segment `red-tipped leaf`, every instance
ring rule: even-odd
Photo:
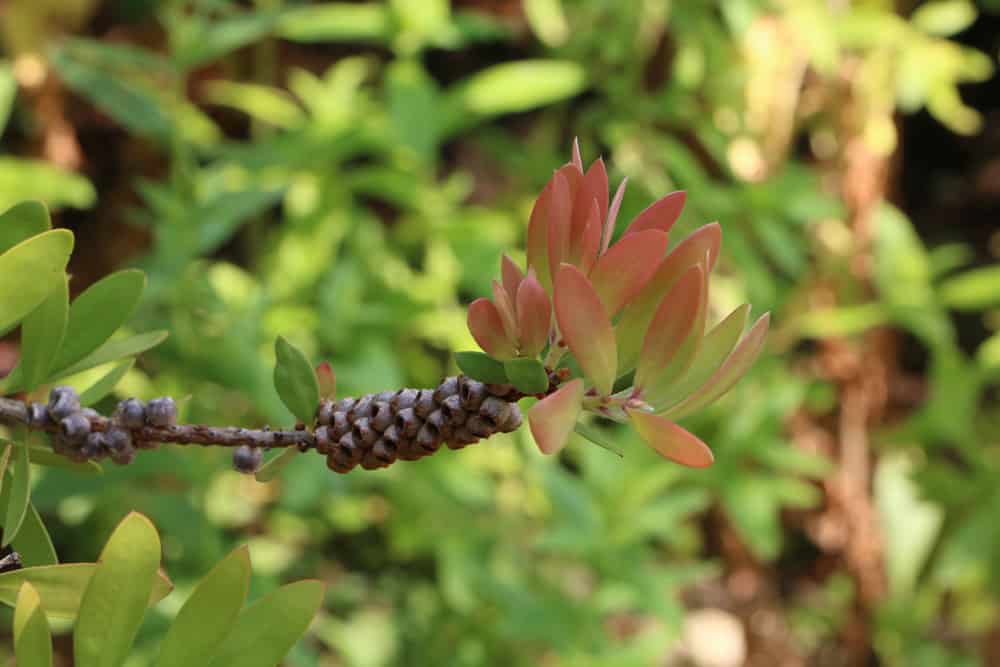
[[[514,358],[516,350],[515,342],[507,337],[501,317],[495,305],[487,299],[481,298],[470,304],[467,318],[469,330],[476,341],[485,352],[494,358],[501,359]]]
[[[526,242],[526,253],[529,268],[534,268],[540,281],[547,290],[551,291],[552,283],[548,256],[548,210],[552,199],[555,176],[552,177],[536,200],[530,216]]]
[[[555,312],[561,335],[586,376],[601,395],[609,394],[616,377],[617,365],[617,352],[614,334],[609,317],[592,285],[584,274],[575,266],[563,264],[560,268],[555,280]]]
[[[571,163],[575,166],[582,172],[584,168],[578,137],[575,137],[573,141],[572,152],[572,159]]]
[[[698,468],[709,467],[714,461],[714,456],[707,445],[691,433],[666,418],[641,411],[628,411],[630,418],[640,436],[653,449],[663,457],[682,465]]]
[[[613,317],[621,308],[638,294],[656,271],[666,251],[668,244],[668,234],[655,230],[649,230],[623,238],[599,258],[590,276],[591,281],[609,315]]]
[[[540,353],[547,342],[551,321],[551,303],[546,292],[535,276],[533,270],[529,270],[527,277],[521,282],[516,295],[516,306],[520,336],[520,351],[523,356],[534,356]]]
[[[577,419],[581,411],[583,395],[583,382],[579,378],[566,383],[555,392],[532,406],[528,413],[529,426],[536,443],[543,454],[555,454],[563,448],[574,428]]]
[[[614,234],[617,218],[623,199],[628,179],[626,177],[622,181],[617,190],[610,206],[605,224],[601,248],[601,254],[607,251]]]
[[[630,234],[649,229],[657,229],[661,231],[668,232],[678,219],[686,201],[686,192],[678,191],[667,195],[652,204],[641,212],[631,223],[625,233]]]
[[[324,361],[316,367],[315,371],[317,378],[320,396],[321,398],[330,399],[335,398],[336,386],[336,380],[334,371],[329,361]]]
[[[548,209],[548,224],[547,233],[548,259],[550,270],[557,273],[559,265],[568,258],[570,252],[572,233],[572,205],[575,188],[568,182],[575,170],[571,165],[561,169],[555,174],[553,182],[552,196]]]

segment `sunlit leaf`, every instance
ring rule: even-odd
[[[528,416],[530,429],[536,443],[543,454],[555,454],[563,448],[573,430],[582,408],[583,390],[583,381],[577,378],[561,386],[557,391],[538,402],[529,409]]]
[[[25,387],[30,390],[41,384],[47,377],[62,344],[67,325],[69,308],[69,298],[67,280],[56,281],[48,297],[22,321],[20,371]]]
[[[50,381],[63,377],[67,377],[122,358],[139,354],[157,345],[168,337],[167,331],[151,331],[126,338],[109,341],[76,363],[54,374]]]
[[[23,564],[27,567],[53,565],[59,563],[53,544],[46,528],[33,504],[29,503],[19,531],[11,544],[12,548],[20,554]]]
[[[0,214],[0,253],[5,252],[14,246],[31,237],[49,230],[51,226],[48,210],[42,202],[36,201],[24,201],[13,206]]]
[[[686,200],[686,191],[678,191],[669,194],[658,200],[642,211],[630,224],[624,233],[623,237],[649,229],[655,229],[668,233],[680,216]]]
[[[590,279],[601,300],[607,313],[613,317],[632,299],[636,296],[658,268],[666,252],[668,244],[668,237],[666,233],[655,230],[648,230],[627,236],[617,243],[611,246],[605,254],[601,256],[590,275]]]
[[[131,369],[135,363],[135,359],[129,359],[116,365],[96,382],[81,393],[80,398],[81,405],[88,406],[94,405],[113,391],[120,381]]]
[[[948,307],[964,310],[980,310],[993,307],[1000,306],[1000,264],[971,270],[952,277],[942,282],[939,288],[939,292],[942,302]]]
[[[18,667],[50,667],[52,663],[52,648],[51,635],[47,620],[41,606],[41,600],[38,593],[27,581],[22,586],[18,594],[13,622],[14,648]]]
[[[63,273],[73,246],[73,236],[68,230],[52,230],[33,237],[9,249],[0,256],[0,335],[6,332],[37,307],[64,278]]]
[[[14,445],[7,475],[2,494],[3,502],[0,507],[4,507],[3,538],[1,546],[5,547],[16,538],[27,513],[30,500],[30,462],[27,449],[24,445]]]

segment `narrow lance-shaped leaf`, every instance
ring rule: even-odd
[[[515,308],[513,300],[515,294],[509,294],[497,280],[492,281],[493,302],[501,319],[502,326],[507,339],[513,341],[519,341],[519,336]]]
[[[6,547],[16,538],[23,522],[30,500],[30,462],[26,445],[20,444],[13,447],[11,464],[7,474],[8,478],[4,485],[2,496],[6,501],[4,514],[2,546]],[[9,479],[12,472],[13,478]]]
[[[276,363],[274,371],[274,385],[282,401],[292,414],[304,424],[312,423],[319,400],[319,388],[317,378],[309,361],[303,352],[282,337],[278,337],[275,344]]]
[[[555,311],[562,337],[586,376],[601,395],[609,394],[616,377],[617,352],[614,334],[609,317],[600,300],[587,278],[574,266],[563,264],[557,276],[555,291]]]
[[[206,657],[214,654],[229,633],[242,608],[248,592],[251,572],[249,555],[246,547],[240,547],[221,561],[201,580],[180,610],[160,646],[160,653],[155,667],[187,667],[204,661]]]
[[[73,246],[73,236],[68,230],[52,230],[33,237],[9,249],[0,256],[0,335],[4,334],[37,307],[64,278],[64,271]]]
[[[43,383],[63,342],[68,320],[69,300],[67,280],[55,281],[53,289],[37,308],[28,315],[22,323],[20,368],[25,387],[32,390]]]
[[[501,262],[501,273],[503,288],[513,297],[517,295],[520,284],[525,275],[513,260],[504,253]]]
[[[596,199],[600,214],[599,219],[599,224],[603,225],[606,216],[608,212],[609,196],[608,176],[605,164],[602,158],[598,158],[592,164],[585,174],[584,181],[587,189]]]
[[[552,281],[551,270],[548,257],[548,229],[549,209],[551,205],[554,177],[548,183],[535,201],[530,217],[526,240],[526,251],[529,269],[533,268],[543,286],[549,292],[552,288]]]
[[[538,355],[543,349],[547,341],[551,324],[551,302],[543,287],[537,279],[532,268],[521,283],[516,294],[516,307],[521,340],[521,354],[530,357]]]
[[[506,335],[501,317],[495,305],[487,299],[481,298],[472,302],[468,308],[467,319],[469,330],[475,340],[486,353],[497,359],[506,359],[514,357],[516,353],[515,342],[509,339]]]
[[[41,606],[41,602],[38,592],[27,582],[22,585],[18,594],[13,623],[14,645],[17,667],[52,667],[52,650],[51,635],[47,620]]]
[[[58,563],[58,559],[50,537],[42,520],[33,504],[29,503],[20,529],[11,544],[12,548],[20,554],[23,564],[27,567],[54,565]]]
[[[658,200],[642,211],[632,222],[626,230],[625,235],[636,233],[649,229],[657,229],[664,232],[668,232],[680,216],[686,200],[686,192],[678,191],[669,194]]]
[[[574,165],[582,172],[584,168],[578,137],[574,137],[572,148],[572,164]]]
[[[557,391],[532,406],[528,413],[529,426],[536,443],[543,454],[555,454],[564,447],[582,409],[583,383],[581,379],[577,378],[560,387]]]
[[[769,314],[765,314],[757,321],[722,365],[703,386],[686,399],[663,413],[669,419],[678,419],[701,409],[723,396],[750,369],[763,347],[769,324]]]
[[[121,380],[131,369],[135,362],[135,358],[123,361],[117,364],[103,376],[80,394],[80,401],[82,406],[91,406],[97,403],[112,392]]]
[[[551,200],[548,207],[548,263],[551,270],[556,274],[561,263],[567,260],[569,256],[572,233],[572,200],[575,189],[576,181],[569,182],[575,177],[579,179],[579,174],[573,166],[567,166],[559,170],[553,178],[553,187]]]
[[[627,412],[640,437],[663,457],[685,466],[701,468],[710,466],[714,460],[712,453],[706,444],[689,432],[666,418],[637,410],[631,410]]]
[[[125,659],[142,622],[155,580],[160,559],[160,541],[156,529],[146,517],[133,512],[126,516],[112,534],[104,548],[97,566],[82,597],[79,615],[74,632],[74,655],[76,667],[119,667]]]
[[[609,315],[614,316],[641,291],[643,287],[657,270],[666,252],[669,240],[666,233],[655,230],[649,230],[628,236],[615,244],[599,259],[590,276],[591,281]]]
[[[605,223],[604,230],[602,237],[601,254],[605,253],[609,247],[614,236],[617,218],[623,199],[627,184],[627,178],[624,178],[619,186],[611,203]]]
[[[286,467],[302,453],[296,447],[289,447],[266,462],[255,474],[256,481],[263,483],[269,482],[277,478],[284,469]]]
[[[47,208],[41,201],[26,201],[17,204],[0,214],[0,253],[5,252],[14,246],[33,236],[43,233],[51,228],[51,224]]]
[[[602,227],[601,216],[598,210],[597,200],[591,200],[591,209],[585,226],[578,241],[574,243],[571,253],[570,262],[579,266],[585,274],[589,273],[598,260]]]
[[[142,353],[161,343],[169,334],[165,331],[160,330],[143,333],[127,338],[113,340],[109,341],[87,356],[71,366],[53,374],[49,379],[50,381],[76,374],[104,364],[113,361]]]

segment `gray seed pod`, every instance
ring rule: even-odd
[[[80,447],[80,454],[87,459],[92,460],[99,460],[107,456],[108,452],[105,434],[101,432],[95,432],[87,435],[83,445]]]
[[[374,399],[376,403],[389,403],[394,397],[398,392],[398,391],[385,391],[375,395]]]
[[[507,421],[511,408],[511,403],[489,395],[482,403],[478,411],[480,416],[486,420],[496,428]]]
[[[330,433],[328,427],[324,425],[317,428],[314,432],[314,436],[316,443],[316,451],[325,455],[330,453],[333,449],[334,443],[330,436]]]
[[[50,417],[54,420],[61,420],[79,411],[80,407],[79,395],[73,388],[66,386],[57,386],[52,389],[49,397],[48,410]]]
[[[347,397],[337,401],[334,405],[334,412],[342,412],[346,413],[350,411],[353,407],[356,402],[356,399],[352,397]]]
[[[480,415],[472,415],[466,420],[464,427],[474,436],[478,438],[486,438],[496,432],[493,424],[489,423]]]
[[[136,449],[130,445],[128,447],[118,451],[111,452],[111,459],[116,465],[120,465],[122,466],[130,464],[136,459]]]
[[[405,408],[397,413],[395,420],[395,426],[404,437],[410,438],[414,437],[419,430],[422,420],[417,416],[412,408]]]
[[[373,416],[371,418],[371,425],[377,432],[382,432],[392,424],[393,420],[393,413],[388,402],[379,402],[375,404]]]
[[[30,404],[27,411],[28,425],[34,428],[45,428],[51,423],[49,418],[48,405],[35,402]]]
[[[128,429],[140,429],[146,424],[146,408],[144,403],[140,400],[136,398],[129,398],[120,402],[116,408],[114,417],[117,422]]]
[[[521,426],[523,419],[521,411],[518,405],[512,403],[506,418],[502,423],[498,424],[498,429],[502,432],[508,433],[516,431]]]
[[[347,460],[341,450],[335,450],[327,455],[326,460],[327,467],[332,471],[343,474],[348,472],[353,469],[356,465],[354,462]]]
[[[442,414],[446,421],[454,425],[463,424],[467,417],[467,414],[463,408],[460,397],[456,394],[448,397],[441,403],[440,408]]]
[[[484,400],[488,395],[486,384],[462,375],[459,385],[459,395],[464,409],[470,412],[474,412],[478,411]]]
[[[159,397],[151,400],[148,404],[146,410],[146,416],[147,422],[150,426],[159,427],[167,427],[175,425],[177,420],[177,411],[176,404],[173,398],[169,397]]]
[[[417,417],[424,419],[433,411],[437,409],[437,405],[433,399],[433,392],[429,390],[420,390],[417,398],[413,406],[413,410]]]
[[[445,417],[443,409],[439,409],[428,416],[426,423],[434,427],[439,439],[446,439],[452,434],[453,426]]]
[[[359,462],[364,451],[362,445],[356,441],[350,432],[340,438],[337,448],[348,461]]]
[[[387,442],[383,439],[379,439],[374,444],[371,450],[376,459],[385,465],[393,463],[396,457],[396,446]]]
[[[367,418],[371,416],[373,410],[374,402],[370,396],[363,396],[357,400],[354,405],[348,413],[349,420],[354,421],[363,418]]]
[[[322,400],[317,408],[316,423],[324,426],[328,426],[332,423],[334,411],[333,403],[328,400]]]
[[[104,432],[106,448],[111,452],[121,451],[132,448],[132,437],[129,431],[119,428],[111,428]]]
[[[246,474],[253,474],[260,468],[263,458],[263,453],[260,448],[243,445],[236,448],[233,453],[233,468],[237,471]]]
[[[441,442],[440,435],[440,431],[432,424],[428,422],[422,426],[416,437],[415,444],[421,449],[429,453],[436,451],[440,446]]]
[[[379,436],[378,432],[373,429],[368,418],[362,418],[355,421],[351,432],[354,438],[355,442],[370,446]]]
[[[396,424],[392,424],[382,433],[382,439],[387,442],[398,446],[400,442],[404,440]]]
[[[419,391],[414,389],[406,389],[400,390],[390,402],[391,406],[397,411],[413,407],[416,402],[419,395]]]
[[[346,412],[335,412],[333,416],[333,421],[331,433],[332,439],[337,440],[350,430],[351,426]]]
[[[477,443],[480,440],[464,426],[463,426],[456,429],[446,445],[453,450],[461,449],[468,445]]]
[[[68,442],[76,444],[81,444],[91,430],[91,424],[89,420],[80,413],[74,413],[60,420],[60,430]]]
[[[434,390],[433,394],[433,398],[436,403],[441,404],[449,397],[457,394],[459,389],[458,382],[458,378],[455,376],[449,376],[442,381]]]

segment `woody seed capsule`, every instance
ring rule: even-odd
[[[451,376],[444,379],[440,385],[433,391],[433,400],[439,404],[449,397],[458,393],[458,378],[454,376]]]
[[[376,431],[383,432],[393,422],[393,416],[391,408],[387,402],[380,402],[375,404],[374,414],[371,419],[371,425]]]
[[[483,401],[488,395],[486,387],[483,383],[462,375],[459,385],[459,395],[461,399],[463,408],[468,411],[473,412],[478,411]]]
[[[413,411],[419,418],[424,419],[433,411],[437,408],[436,404],[433,399],[433,392],[429,390],[420,390],[413,407]]]

